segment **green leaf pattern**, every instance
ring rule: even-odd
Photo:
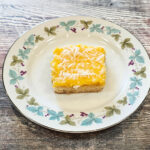
[[[32,97],[29,101],[26,102],[30,105],[34,105],[35,106],[40,105],[34,100],[36,99]]]
[[[133,48],[133,44],[130,42],[130,38],[126,38],[126,39],[123,40],[125,41],[120,42],[121,46],[122,49],[129,48]]]
[[[122,100],[118,100],[117,103],[124,105],[128,104],[127,103],[127,97],[125,96]]]
[[[73,121],[72,121],[70,116],[68,115],[66,115],[64,119],[65,120],[63,120],[59,123],[62,125],[68,124],[72,126],[75,126],[77,124]]]
[[[134,74],[138,76],[141,76],[142,78],[146,78],[146,72],[145,74],[146,70],[146,67],[142,67],[141,70],[135,72]]]
[[[29,89],[25,89],[25,90],[18,88],[16,88],[16,93],[19,95],[15,98],[20,99],[24,99],[24,98],[29,96]]]
[[[38,35],[35,37],[35,42],[38,43],[39,41],[43,41],[44,39],[42,36]]]
[[[110,117],[111,116],[115,114],[113,113],[120,114],[120,109],[116,108],[116,106],[114,104],[111,108],[110,106],[105,107],[106,111],[106,117]]]
[[[23,60],[18,58],[18,57],[14,55],[13,57],[12,55],[12,61],[10,65],[13,66],[17,65],[15,64],[23,63]]]
[[[47,27],[45,27],[44,30],[47,34],[48,36],[51,35],[56,35],[56,30],[57,26],[53,26],[49,28]]]
[[[90,21],[80,20],[80,23],[83,24],[84,28],[87,29],[90,27],[88,26],[92,24],[92,23],[91,19]]]
[[[119,40],[120,36],[120,34],[112,34],[112,36],[117,42]]]

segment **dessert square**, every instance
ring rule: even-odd
[[[58,93],[71,93],[90,92],[97,92],[101,90],[105,85],[106,75],[105,56],[105,52],[104,48],[100,47],[96,47],[83,45],[74,45],[76,46],[71,45],[66,47],[60,48],[56,48],[53,53],[54,57],[51,63],[51,68],[52,72],[51,72],[53,87],[55,92]]]

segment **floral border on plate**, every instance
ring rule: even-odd
[[[26,100],[27,106],[26,104],[26,109],[31,112],[41,117],[45,117],[51,120],[58,121],[59,124],[63,125],[67,124],[72,126],[76,126],[78,124],[82,126],[89,126],[93,124],[93,123],[98,124],[103,123],[103,120],[107,117],[111,117],[115,114],[120,115],[121,111],[118,106],[119,105],[125,106],[126,105],[130,106],[134,104],[138,97],[143,80],[146,78],[146,68],[144,65],[144,58],[141,54],[140,49],[134,47],[129,38],[122,39],[121,31],[117,29],[112,26],[104,26],[100,24],[97,24],[91,20],[70,20],[66,22],[60,22],[57,25],[49,27],[44,27],[43,32],[45,32],[47,36],[57,36],[57,30],[60,28],[67,32],[72,32],[74,35],[87,29],[91,33],[95,32],[108,35],[120,44],[121,49],[124,50],[129,49],[133,54],[129,56],[129,60],[128,67],[130,67],[132,72],[132,77],[130,77],[130,83],[127,94],[116,102],[118,105],[109,106],[105,107],[105,114],[102,116],[98,116],[92,112],[88,113],[84,112],[80,112],[80,115],[76,117],[79,118],[79,121],[76,120],[75,114],[66,114],[62,111],[56,112],[55,110],[41,106],[37,103],[35,98],[31,96],[28,88],[24,88],[21,86],[21,82],[25,77],[27,73],[25,66],[25,62],[28,60],[30,52],[31,52],[35,45],[44,40],[45,37],[40,36],[42,35],[31,34],[25,41],[22,47],[18,51],[18,55],[12,56],[12,60],[10,64],[9,74],[10,80],[10,85],[14,86],[17,96],[15,97],[19,100]],[[79,23],[81,25],[78,27]]]

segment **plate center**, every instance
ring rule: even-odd
[[[93,36],[81,33],[82,34],[76,35],[67,34],[55,38],[46,40],[40,45],[36,48],[33,51],[28,62],[28,68],[27,83],[29,86],[33,96],[35,97],[39,104],[53,109],[58,109],[62,110],[66,112],[73,113],[84,111],[85,112],[92,112],[96,110],[100,111],[107,105],[111,105],[117,96],[120,95],[124,88],[126,88],[126,83],[128,76],[128,74],[126,62],[120,50],[117,45],[104,35],[100,37],[98,36]],[[57,47],[62,47],[68,45],[75,45],[80,44],[91,46],[99,46],[103,47],[106,51],[106,58],[107,76],[105,88],[101,92],[93,93],[69,94],[55,94],[53,90],[51,81],[50,72],[50,62],[52,59],[52,51]]]

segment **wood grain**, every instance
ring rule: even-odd
[[[0,0],[0,149],[17,150],[27,149],[36,150],[38,149],[43,150],[60,150],[58,149],[67,150],[100,150],[150,150],[150,91],[141,107],[132,115],[129,118],[118,125],[106,130],[93,133],[83,134],[69,134],[52,131],[41,127],[31,122],[22,116],[14,107],[5,92],[2,82],[2,67],[4,58],[13,42],[26,31],[30,29],[34,26],[44,21],[54,18],[72,15],[84,15],[102,18],[120,25],[128,30],[138,38],[144,46],[150,56],[150,0],[34,0],[18,0]]]

